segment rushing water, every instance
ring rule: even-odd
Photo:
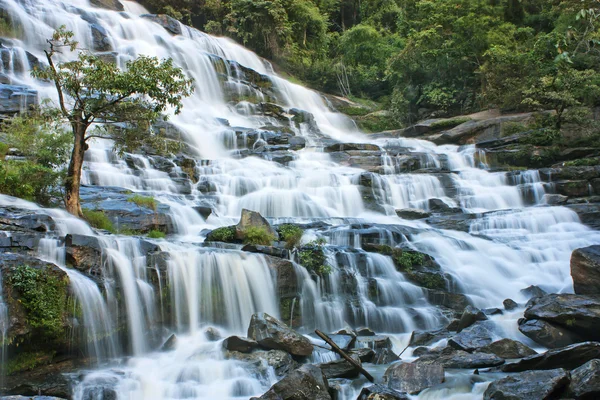
[[[50,215],[58,225],[57,232],[40,242],[39,257],[55,263],[69,275],[73,293],[82,308],[82,328],[89,352],[102,366],[86,374],[75,390],[75,399],[102,399],[114,390],[119,399],[243,399],[263,393],[276,379],[272,370],[257,375],[246,363],[225,359],[219,343],[205,334],[205,328],[217,325],[222,334],[244,334],[252,314],[262,310],[280,318],[277,285],[267,257],[231,249],[201,247],[203,230],[236,223],[243,208],[256,210],[273,222],[320,222],[325,228],[305,231],[304,242],[324,237],[331,273],[326,279],[314,279],[305,269],[294,264],[300,295],[291,301],[303,316],[299,330],[307,334],[315,328],[332,331],[347,326],[368,326],[378,332],[392,334],[397,352],[404,346],[411,330],[437,328],[446,322],[445,316],[427,301],[423,290],[397,272],[390,257],[362,250],[364,236],[380,244],[421,250],[433,256],[457,287],[479,307],[498,307],[506,297],[523,303],[526,299],[519,291],[533,283],[553,292],[570,292],[569,259],[572,249],[600,243],[600,234],[580,224],[578,216],[567,208],[543,206],[546,189],[536,170],[512,174],[489,172],[474,147],[441,146],[415,139],[370,139],[359,132],[349,118],[330,110],[318,94],[277,77],[268,63],[234,42],[182,26],[182,35],[175,36],[142,15],[147,12],[135,2],[124,2],[126,12],[115,12],[91,7],[87,0],[0,0],[3,9],[24,28],[24,37],[6,44],[9,61],[3,72],[15,84],[37,88],[41,98],[56,99],[53,86],[32,80],[26,50],[41,60],[46,39],[61,24],[73,31],[82,48],[94,48],[91,25],[104,29],[116,60],[121,65],[138,54],[172,58],[196,83],[195,94],[184,101],[183,113],[172,118],[179,136],[198,161],[195,173],[201,178],[185,195],[181,189],[180,168],[168,160],[175,174],[164,172],[153,159],[140,154],[114,155],[109,141],[95,141],[86,155],[83,183],[89,186],[116,187],[149,194],[169,209],[168,213],[177,233],[168,239],[151,242],[117,235],[98,235],[86,224],[61,211],[41,209],[33,204],[0,195],[0,205],[30,209]],[[292,153],[293,160],[282,166],[269,157],[241,157],[252,129],[261,132],[253,148],[266,144],[267,134],[260,127],[286,125],[279,119],[257,114],[255,104],[229,101],[230,95],[265,97],[245,81],[242,65],[268,77],[273,85],[272,96],[284,109],[296,108],[311,113],[315,120],[287,126],[297,135],[305,138],[309,147]],[[364,170],[349,166],[322,150],[324,138],[356,143],[372,143],[384,148],[381,173],[373,175],[370,193],[379,207],[371,207],[360,184]],[[62,237],[68,233],[96,237],[103,263],[98,282],[66,266]],[[394,210],[408,208],[430,209],[433,197],[472,216],[466,232],[437,229],[426,224],[397,217]],[[481,398],[486,384],[456,373],[441,390],[426,390],[419,398]],[[516,329],[517,311],[496,320],[497,336],[524,339]],[[393,152],[400,147],[416,157],[420,173],[411,174],[404,157]],[[173,350],[162,352],[155,351],[173,331],[179,336]],[[192,208],[209,201],[215,212],[205,220]],[[341,398],[354,399],[360,388],[345,385]],[[6,311],[0,295],[0,330],[5,334]],[[331,354],[318,354],[314,361],[331,359]],[[352,307],[344,306],[349,292],[353,295]],[[201,185],[210,186],[210,197],[203,194]],[[236,130],[244,131],[241,147]],[[157,259],[147,259],[150,246]],[[124,329],[125,337],[111,333]]]

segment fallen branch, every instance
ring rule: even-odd
[[[359,364],[347,354],[336,345],[330,338],[319,330],[315,330],[315,333],[327,343],[331,346],[332,350],[337,353],[348,362],[354,366],[355,368],[359,370],[361,374],[365,376],[370,382],[374,383],[374,378]]]

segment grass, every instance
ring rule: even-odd
[[[148,238],[155,239],[164,239],[166,236],[166,234],[160,230],[154,229],[150,231],[149,231],[147,235]]]
[[[0,157],[3,157],[8,153],[9,147],[8,145],[2,142],[0,142]]]
[[[249,226],[244,232],[244,243],[254,245],[263,245],[267,246],[272,244],[276,237],[265,227],[261,226],[257,227],[253,226]]]
[[[108,231],[115,234],[115,229],[111,220],[101,211],[96,211],[87,209],[83,209],[83,215],[85,220],[94,228]]]
[[[140,207],[151,209],[155,211],[156,211],[157,207],[157,203],[155,199],[151,197],[139,195],[136,194],[127,200],[128,202],[132,202],[139,206]]]

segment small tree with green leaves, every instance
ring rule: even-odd
[[[192,81],[186,77],[182,70],[174,66],[171,59],[161,61],[154,57],[141,56],[127,62],[124,69],[120,69],[116,64],[106,61],[87,51],[78,49],[78,43],[73,40],[74,34],[61,26],[48,41],[49,49],[45,51],[48,64],[46,68],[36,68],[32,73],[35,78],[53,81],[57,91],[60,114],[71,126],[73,135],[73,146],[65,183],[65,208],[72,214],[82,217],[79,192],[84,155],[90,139],[97,137],[113,139],[119,150],[132,149],[152,138],[148,129],[168,107],[173,107],[176,115],[181,110],[183,97],[191,95],[192,89]],[[56,63],[56,56],[61,50],[78,51],[77,59],[71,61]],[[93,125],[97,128],[89,129]]]

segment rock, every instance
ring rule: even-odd
[[[409,343],[410,346],[428,346],[441,340],[450,337],[450,332],[446,329],[442,329],[427,331],[413,331]]]
[[[491,383],[484,393],[484,400],[544,400],[558,398],[559,393],[569,384],[569,377],[568,372],[563,369],[554,369],[546,371],[529,371],[509,376]]]
[[[209,327],[204,330],[204,333],[208,341],[214,341],[212,342],[222,339],[222,336],[219,330],[213,327]]]
[[[485,308],[487,309],[483,309],[482,311],[486,316],[491,315],[501,315],[504,313],[501,309],[497,308]]]
[[[600,294],[600,245],[587,247],[574,250],[571,257],[571,274],[574,284],[574,290],[576,294]]]
[[[277,349],[286,351],[293,355],[302,356],[308,356],[312,354],[313,346],[308,339],[289,328],[283,323],[275,318],[265,313],[257,313],[252,316],[247,336],[253,340],[257,341],[260,346],[270,349]]]
[[[566,329],[542,320],[533,320],[519,319],[519,330],[525,335],[537,343],[549,348],[558,348],[584,341],[583,338]]]
[[[445,213],[459,212],[462,210],[459,208],[452,207],[446,203],[442,200],[437,198],[431,198],[428,203],[430,210],[434,212]]]
[[[254,349],[258,348],[258,343],[255,341],[247,338],[243,338],[238,336],[231,336],[223,341],[223,348],[230,351],[235,351],[243,353],[250,353]]]
[[[372,363],[376,365],[384,365],[393,363],[400,360],[400,357],[396,354],[390,349],[381,349],[376,351]]]
[[[600,340],[600,304],[600,295],[592,295],[556,294],[551,294],[532,300],[531,305],[525,310],[524,317],[527,319],[541,319],[564,328],[588,340]]]
[[[544,353],[531,356],[514,363],[506,364],[502,367],[502,371],[507,372],[519,372],[527,370],[545,370],[559,368],[574,369],[593,359],[600,358],[600,343],[596,342],[584,342],[557,349],[550,350]]]
[[[361,327],[363,328],[358,328],[355,332],[357,337],[358,336],[376,336],[376,333],[371,329],[367,327]]]
[[[379,349],[391,349],[393,346],[391,341],[388,336],[377,335],[379,336],[357,336],[356,340],[355,347],[364,347],[376,350]]]
[[[473,307],[469,305],[466,308],[461,317],[459,321],[457,332],[461,332],[464,329],[472,325],[478,321],[483,321],[488,319],[484,313],[480,310]]]
[[[568,197],[563,195],[557,194],[545,194],[542,198],[542,203],[549,205],[555,206],[556,205],[563,205],[567,203]]]
[[[354,378],[358,377],[360,373],[358,369],[353,365],[344,359],[340,359],[329,362],[318,364],[317,365],[322,371],[324,375],[327,379],[338,378]],[[362,365],[360,358],[356,355],[349,356],[356,361],[360,365]]]
[[[177,345],[177,338],[176,334],[171,334],[169,337],[161,347],[161,351],[170,351],[175,349]]]
[[[571,372],[571,381],[566,394],[580,400],[592,400],[600,398],[600,359],[594,359],[577,368]]]
[[[102,249],[97,237],[74,234],[69,234],[65,236],[66,258],[67,264],[81,271],[99,275],[101,274],[102,264]]]
[[[264,400],[332,400],[328,390],[329,388],[328,383],[321,369],[313,365],[307,364],[291,372],[281,380],[275,384],[263,395],[257,399]]]
[[[93,45],[93,50],[101,52],[105,52],[113,50],[110,39],[109,40],[108,34],[105,28],[100,25],[96,24],[91,24],[90,27],[92,35]]]
[[[510,339],[506,338],[494,342],[489,345],[482,347],[479,351],[483,353],[491,353],[505,359],[509,359],[522,358],[537,354],[535,351],[520,342]]]
[[[481,324],[477,324],[465,329],[458,334],[449,339],[448,345],[456,349],[471,352],[492,343],[492,334],[486,327]]]
[[[290,150],[298,150],[302,149],[306,147],[306,140],[304,137],[298,136],[294,136],[289,139]]]
[[[446,347],[441,351],[432,351],[419,357],[415,362],[421,364],[439,364],[446,368],[471,369],[475,368],[492,367],[498,366],[504,364],[504,359],[493,354],[481,353],[469,353],[461,350],[457,350],[450,347]]]
[[[146,18],[162,26],[166,30],[175,35],[182,35],[182,25],[175,19],[167,15],[161,14],[157,15],[153,14],[145,14],[140,16],[143,18]]]
[[[343,350],[346,350],[350,349],[352,345],[353,345],[355,340],[355,336],[338,334],[330,334],[329,337],[335,344]]]
[[[517,308],[518,306],[518,305],[514,300],[510,299],[505,299],[503,302],[504,307],[507,311],[511,311]]]
[[[273,228],[271,226],[265,218],[257,212],[243,209],[241,215],[240,221],[236,226],[236,238],[242,240],[244,239],[246,230],[251,227],[256,228],[263,228],[267,232],[273,236],[276,241],[279,237],[277,231]]]
[[[367,348],[356,348],[358,349],[353,349],[349,351],[349,354],[353,355],[357,355],[361,361],[361,362],[365,363],[365,362],[369,363],[373,360],[375,355],[375,351],[371,349]]]
[[[519,292],[528,298],[532,298],[544,296],[548,293],[539,287],[535,285],[532,285],[522,290]]]
[[[124,11],[124,7],[119,0],[90,0],[90,4],[96,7],[104,8],[115,11]]]
[[[427,388],[443,383],[445,379],[444,367],[438,364],[404,363],[397,363],[390,366],[385,372],[382,380],[392,389],[411,394],[417,394]]]
[[[337,144],[333,144],[325,147],[324,152],[330,153],[333,152],[356,151],[381,151],[382,149],[377,145],[366,143],[339,143]]]
[[[571,181],[561,181],[553,183],[557,192],[559,194],[570,197],[582,197],[590,195],[590,189],[589,184],[587,180],[575,180]]]
[[[470,306],[470,301],[465,295],[456,293],[450,293],[445,291],[439,290],[424,289],[427,296],[428,301],[432,304],[446,307],[451,309],[455,311],[462,312],[469,304]]]
[[[257,373],[266,379],[270,379],[272,372],[271,368],[273,369],[277,377],[283,377],[295,368],[297,364],[293,359],[291,355],[284,351],[280,350],[272,350],[268,351],[260,350],[256,350],[251,353],[243,353],[235,351],[227,351],[224,355],[226,359],[233,359],[245,362],[249,364],[255,368]]]
[[[29,399],[35,396],[40,396],[39,400],[48,400],[48,398],[69,399],[73,398],[70,386],[70,380],[67,375],[77,372],[78,367],[73,360],[65,360],[67,361],[58,362],[47,365],[40,365],[30,371],[3,376],[3,380],[0,384],[0,392],[3,395],[16,395],[29,396],[24,399]]]
[[[409,400],[409,398],[406,394],[389,388],[380,384],[376,384],[368,387],[363,388],[356,400]]]
[[[38,95],[37,91],[24,86],[9,85],[3,84],[0,87],[0,114],[10,114],[28,110],[33,107],[38,105]]]
[[[415,220],[427,218],[431,216],[431,213],[427,211],[420,209],[414,209],[410,208],[408,209],[402,209],[396,210],[396,213],[398,217],[409,220]]]

